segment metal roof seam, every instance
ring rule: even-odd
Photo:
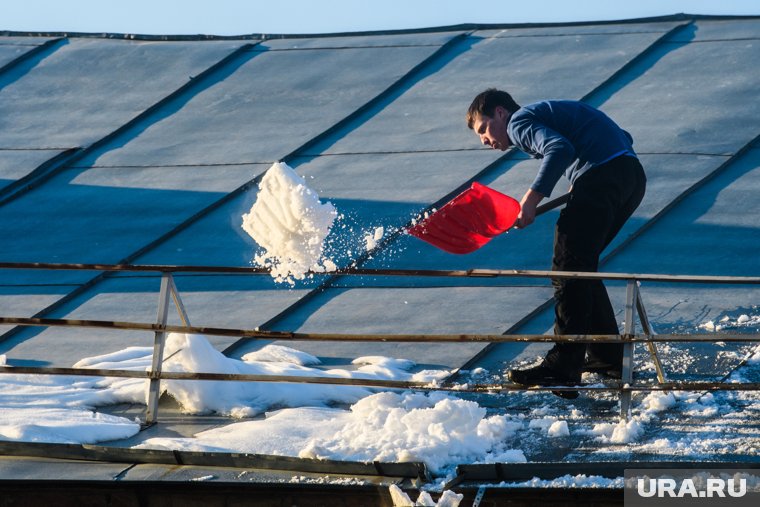
[[[647,61],[648,58],[655,57],[659,60],[664,55],[655,55],[655,51],[662,46],[664,42],[670,39],[693,25],[693,21],[688,22],[678,25],[665,33],[646,48],[632,58],[596,87],[581,98],[580,100],[588,103],[596,107],[600,107],[613,93],[623,87],[619,82],[624,79],[632,81],[630,74],[643,72],[642,68],[646,65],[647,69],[652,63]]]
[[[0,68],[0,90],[9,84],[5,82],[5,75],[9,74],[14,71],[19,71],[22,66],[31,64],[34,59],[34,64],[55,52],[63,45],[68,42],[66,38],[57,38],[45,42],[24,53]]]

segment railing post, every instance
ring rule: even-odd
[[[149,384],[148,401],[146,411],[146,425],[154,424],[157,420],[158,410],[158,403],[160,395],[160,378],[162,366],[166,334],[164,330],[155,331],[152,363],[150,374],[151,375]],[[171,295],[170,287],[174,284],[170,273],[163,273],[162,275],[158,306],[157,324],[164,326],[167,324],[169,302]]]
[[[636,308],[643,331],[649,337],[653,336],[655,333],[648,318],[643,302],[640,289],[637,288],[636,293]],[[666,380],[665,374],[659,357],[655,343],[651,341],[647,341],[647,346],[655,368],[658,381],[660,384],[664,384]]]
[[[634,310],[638,287],[635,279],[629,279],[627,285],[625,311],[624,337],[629,338],[635,333]],[[625,339],[623,346],[623,357],[621,381],[624,387],[631,385],[633,378],[633,367],[634,343]],[[631,414],[631,391],[621,391],[620,398],[620,411],[621,419],[628,420]]]
[[[184,326],[191,326],[190,321],[180,296],[176,285],[174,281],[172,276],[169,276],[169,289],[179,315],[181,321]]]

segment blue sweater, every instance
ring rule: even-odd
[[[580,176],[592,168],[602,164],[622,155],[636,156],[632,146],[633,140],[629,133],[622,129],[602,112],[582,102],[566,100],[559,101],[543,101],[522,107],[511,115],[507,125],[507,132],[512,143],[519,149],[534,157],[543,159],[539,171],[530,188],[548,197],[552,191],[563,172],[572,184]]]

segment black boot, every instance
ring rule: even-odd
[[[581,371],[576,371],[570,372],[561,370],[548,364],[545,360],[540,365],[524,369],[513,369],[508,372],[508,378],[514,383],[526,386],[572,386],[580,384],[581,380]],[[578,391],[564,390],[562,391],[552,391],[553,394],[566,399],[576,399],[579,395]]]
[[[583,367],[582,372],[596,373],[611,379],[622,379],[622,360],[618,362],[618,361],[611,362],[603,359],[601,359],[588,355],[585,360]]]

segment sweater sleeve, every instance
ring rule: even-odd
[[[509,132],[510,138],[516,147],[537,158],[541,158],[542,162],[538,172],[530,188],[542,194],[546,197],[550,196],[553,189],[557,182],[576,157],[575,150],[569,140],[554,130],[530,117],[515,120],[509,124]]]

